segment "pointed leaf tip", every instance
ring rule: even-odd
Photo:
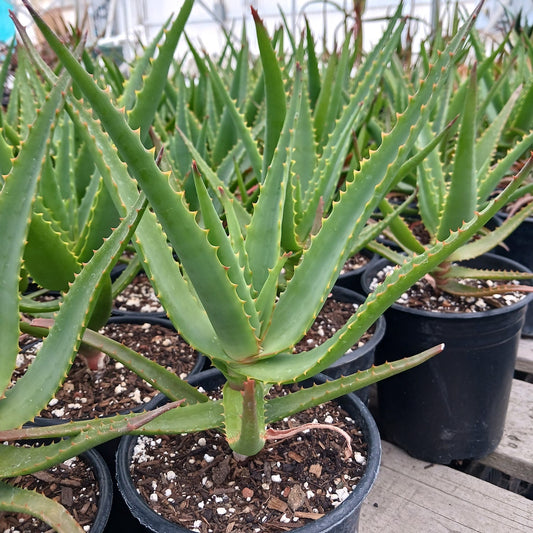
[[[252,15],[255,21],[258,22],[262,22],[261,19],[258,14],[257,10],[252,6],[250,6]]]

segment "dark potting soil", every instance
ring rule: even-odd
[[[349,258],[344,264],[341,270],[340,274],[344,274],[344,273],[356,270],[364,266],[369,263],[370,259],[368,256],[361,253],[357,253]]]
[[[122,311],[146,313],[165,313],[164,309],[158,299],[147,275],[142,271],[131,282],[115,299],[114,305],[115,309]]]
[[[354,313],[359,304],[337,301],[331,295],[326,301],[317,318],[302,340],[295,345],[294,352],[297,353],[307,351],[321,344],[330,338],[335,332],[341,328]],[[352,348],[354,350],[363,345],[371,338],[375,330],[375,326],[371,326]]]
[[[88,531],[89,526],[94,522],[98,508],[98,483],[91,468],[82,459],[75,457],[50,469],[32,474],[2,480],[12,485],[29,490],[34,490],[58,502],[66,508],[78,523]],[[24,533],[51,532],[50,526],[38,519],[26,514],[6,512],[0,512],[0,531],[7,533],[13,532]]]
[[[319,518],[343,501],[360,479],[366,464],[366,444],[343,410],[331,402],[290,417],[272,427],[280,429],[295,427],[305,423],[319,422],[345,429],[352,438],[352,451],[347,458],[346,442],[343,436],[331,430],[317,428],[308,430],[283,440],[269,442],[258,455],[237,462],[223,436],[213,431],[175,437],[140,437],[134,452],[132,475],[141,495],[156,512],[192,531],[203,533],[276,533],[287,531]]]
[[[426,276],[418,281],[396,301],[397,304],[414,309],[439,312],[459,312],[468,313],[485,311],[511,305],[524,298],[526,294],[517,291],[481,297],[471,297],[459,296],[446,293],[438,293],[431,284]],[[503,283],[498,281],[465,279],[465,284],[482,288],[491,287]],[[386,275],[392,270],[393,266],[388,266],[380,271],[370,285],[372,291],[378,283],[384,280]],[[517,282],[510,282],[517,285]]]
[[[67,378],[47,407],[39,415],[45,418],[72,418],[81,419],[112,414],[141,406],[160,392],[115,360],[109,360],[102,371],[90,371],[81,357],[76,357]],[[197,360],[197,354],[174,330],[155,324],[142,324],[107,324],[101,331],[107,336],[155,361],[183,378],[191,372]],[[21,376],[35,352],[31,349],[21,354],[19,367],[17,373]]]

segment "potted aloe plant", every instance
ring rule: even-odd
[[[256,456],[269,441],[288,435],[270,427],[274,422],[420,364],[442,350],[442,344],[415,356],[274,398],[267,395],[274,385],[301,383],[338,360],[408,287],[434,268],[481,229],[491,215],[519,185],[518,179],[461,227],[423,253],[410,258],[370,295],[343,327],[322,345],[301,355],[291,350],[314,321],[357,237],[386,193],[417,161],[410,156],[447,79],[447,70],[464,44],[475,14],[451,41],[445,53],[440,55],[381,146],[348,179],[306,246],[294,252],[285,248],[283,237],[294,237],[294,203],[287,194],[302,102],[303,71],[295,64],[293,90],[279,123],[279,95],[267,100],[264,125],[270,148],[262,153],[239,114],[227,103],[259,185],[256,204],[249,218],[224,182],[197,156],[192,166],[196,206],[192,211],[178,179],[158,165],[159,159],[142,143],[153,113],[150,108],[162,86],[161,71],[151,70],[128,115],[116,105],[47,27],[28,3],[24,2],[66,71],[57,79],[43,67],[43,72],[54,84],[0,191],[0,216],[4,254],[0,259],[0,296],[2,300],[0,335],[2,350],[0,416],[0,476],[9,477],[34,472],[122,434],[170,436],[215,429],[224,436],[234,455],[242,459]],[[20,321],[18,287],[29,219],[48,132],[58,107],[69,106],[93,135],[98,163],[110,167],[115,205],[124,218],[78,274],[66,293],[50,328],[39,328]],[[133,234],[167,313],[184,338],[210,359],[223,383],[221,397],[214,398],[139,354],[86,328],[100,286]],[[123,415],[44,428],[21,427],[46,405],[61,384],[80,343],[99,349],[140,374],[172,401],[148,413]],[[364,405],[351,397],[357,407],[349,416],[358,421],[369,448],[367,469],[357,489],[336,509],[302,531],[353,530],[356,526],[360,502],[371,486],[379,461],[379,442],[373,441],[373,423]],[[16,357],[19,329],[47,337],[26,374],[13,385],[9,382]],[[355,103],[351,99],[330,133],[344,143],[351,136]],[[271,45],[260,21],[256,19],[266,76],[267,66],[276,74]],[[9,488],[2,482],[0,504],[2,510],[19,509],[25,502],[25,494],[18,492],[15,501],[7,496]],[[61,439],[38,447],[21,447],[14,443],[35,438]],[[171,62],[174,49],[164,43],[157,58]],[[84,97],[81,101],[67,89],[70,75]],[[65,515],[59,531],[79,531]],[[186,2],[177,19],[186,19],[193,2]],[[289,434],[297,434],[309,426],[290,430]]]
[[[493,451],[502,437],[520,332],[533,286],[519,282],[533,277],[526,267],[488,252],[501,242],[533,212],[531,203],[491,230],[486,228],[470,241],[459,247],[434,268],[386,312],[388,330],[376,354],[377,361],[390,360],[398,346],[410,350],[427,342],[429,337],[442,339],[447,345],[448,357],[436,358],[405,378],[392,380],[378,388],[381,429],[386,437],[420,459],[445,463],[458,459],[479,458]],[[532,122],[506,147],[502,142],[510,122],[527,113],[526,98],[531,99],[527,87],[517,83],[511,90],[508,98],[499,108],[495,83],[485,98],[479,86],[483,86],[495,55],[479,60],[450,98],[422,131],[419,140],[420,146],[432,136],[431,132],[446,115],[459,112],[459,117],[447,138],[419,164],[415,174],[417,219],[410,225],[400,216],[392,221],[385,235],[396,244],[396,250],[376,241],[368,246],[393,263],[402,264],[408,258],[423,252],[448,235],[489,205],[503,178],[511,174],[514,163],[533,146]],[[533,162],[527,155],[522,169],[511,179],[517,187],[507,198],[510,202],[527,190]],[[367,289],[373,279],[388,263],[384,260],[364,275]],[[392,212],[392,207],[385,199],[380,206],[384,215]],[[499,207],[491,205],[487,211],[496,216]]]

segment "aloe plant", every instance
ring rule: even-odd
[[[5,303],[0,311],[0,343],[2,347],[0,421],[0,472],[1,478],[35,472],[121,434],[178,434],[216,428],[224,434],[235,454],[254,455],[277,433],[266,429],[273,422],[418,365],[443,349],[440,345],[422,353],[275,399],[266,398],[271,385],[299,382],[322,370],[344,354],[377,319],[409,286],[443,261],[485,225],[493,208],[503,205],[520,184],[519,177],[470,220],[419,255],[411,257],[368,297],[342,329],[320,346],[302,354],[293,354],[293,347],[312,324],[344,263],[373,213],[390,188],[416,164],[416,142],[447,83],[447,69],[463,46],[475,14],[451,41],[445,54],[441,54],[378,149],[351,171],[337,196],[320,182],[344,163],[354,120],[362,96],[355,90],[337,121],[330,124],[329,138],[337,139],[340,153],[336,153],[331,140],[326,140],[315,184],[309,186],[305,203],[293,174],[301,136],[313,138],[313,125],[306,115],[305,74],[300,63],[294,62],[294,80],[290,97],[279,91],[279,70],[273,58],[272,44],[259,18],[255,15],[265,85],[278,84],[278,88],[265,101],[263,132],[268,132],[270,150],[260,152],[257,140],[222,85],[219,89],[259,185],[254,209],[249,213],[224,180],[201,158],[186,135],[181,136],[193,156],[192,175],[197,205],[192,209],[181,181],[170,171],[162,170],[154,149],[145,148],[146,134],[156,113],[152,102],[161,98],[175,45],[160,48],[159,68],[151,70],[129,113],[125,113],[95,81],[29,5],[24,2],[66,71],[59,79],[35,57],[52,88],[0,191],[0,223],[8,229],[1,237],[5,253],[0,257],[0,299]],[[79,272],[66,294],[51,328],[39,328],[19,321],[18,281],[31,211],[47,137],[56,109],[63,104],[74,122],[83,125],[95,148],[91,152],[123,221]],[[131,350],[86,328],[101,282],[134,232],[134,242],[167,313],[180,333],[196,349],[205,354],[226,378],[222,399],[213,400],[172,373]],[[26,428],[21,426],[40,412],[60,386],[80,342],[100,350],[126,365],[175,401],[159,411],[138,415],[122,415],[43,428]],[[19,328],[47,338],[25,376],[10,387],[11,373],[15,363]],[[318,224],[313,224],[320,199],[317,189],[336,198]],[[61,440],[38,447],[15,447],[13,441],[60,436]],[[191,3],[187,2],[167,37],[174,42]],[[84,96],[82,101],[66,89],[69,75]],[[0,505],[5,509],[17,508],[4,490]],[[289,275],[281,275],[289,260],[294,262]],[[436,141],[430,140],[420,153],[426,154]],[[285,113],[279,129],[280,105]],[[207,59],[210,75],[216,73]],[[300,215],[303,231],[297,231]],[[298,244],[294,251],[286,242]]]
[[[533,122],[531,118],[531,66],[528,75],[524,75],[524,65],[519,61],[520,68],[516,69],[516,57],[507,57],[496,66],[495,61],[503,47],[486,57],[480,43],[474,37],[473,41],[478,61],[471,68],[468,76],[464,77],[451,98],[444,100],[441,109],[422,130],[417,144],[419,149],[430,141],[446,115],[454,121],[445,137],[428,156],[418,163],[412,182],[416,190],[416,211],[409,216],[417,215],[426,234],[426,242],[421,242],[414,233],[415,229],[400,216],[394,216],[392,204],[386,199],[380,203],[381,213],[394,217],[385,233],[396,244],[400,252],[378,241],[368,244],[369,248],[395,263],[402,263],[405,252],[409,255],[422,253],[436,242],[441,241],[467,221],[473,219],[477,212],[485,208],[494,216],[501,207],[488,201],[502,188],[502,181],[510,178],[522,184],[508,197],[508,202],[516,202],[532,190],[530,182],[532,159],[524,156],[533,145]],[[475,258],[497,246],[528,217],[533,213],[533,204],[526,205],[494,230],[485,228],[477,236],[454,251],[441,263],[429,272],[429,278],[436,291],[465,296],[485,296],[508,291],[533,292],[531,285],[505,282],[530,279],[532,275],[526,272],[506,271],[488,271],[461,266],[458,262]],[[503,282],[491,287],[477,287],[462,282],[465,278],[498,280]],[[523,157],[519,174],[513,177],[514,165]],[[511,67],[518,71],[512,74]],[[520,51],[515,48],[513,55]]]
[[[40,300],[44,294],[66,292],[77,273],[118,223],[118,213],[98,171],[93,162],[87,142],[79,142],[84,138],[79,126],[71,121],[66,111],[60,111],[55,119],[45,152],[31,212],[31,222],[28,229],[24,251],[21,289],[24,293],[21,300],[20,310],[33,317],[37,316],[44,320],[57,310],[61,300],[59,295],[53,300]],[[11,159],[17,152],[29,130],[26,121],[31,124],[35,118],[36,112],[44,103],[47,89],[32,66],[25,50],[21,48],[18,52],[18,64],[14,85],[16,89],[2,118],[5,134],[2,138],[4,149],[2,165],[5,175],[12,169]],[[106,323],[111,313],[113,292],[111,277],[107,276],[101,284],[89,325],[92,329],[98,329]],[[84,355],[89,368],[95,369],[104,362],[101,354],[84,348]],[[33,282],[28,286],[29,278]]]

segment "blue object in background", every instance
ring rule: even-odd
[[[9,9],[13,9],[12,3],[6,0],[0,0],[0,42],[7,42],[11,41],[15,34],[15,28],[13,23],[9,16]]]

